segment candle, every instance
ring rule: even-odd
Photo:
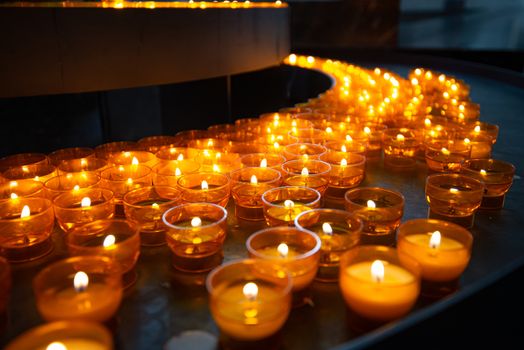
[[[153,153],[145,151],[135,151],[128,151],[116,152],[109,154],[108,159],[108,163],[115,165],[135,165],[142,164],[152,168],[159,162]]]
[[[25,349],[48,350],[113,350],[113,343],[111,334],[105,327],[98,323],[85,321],[73,320],[75,321],[62,321],[47,323],[31,329],[23,333],[13,340],[6,346],[5,350],[18,350]]]
[[[24,153],[20,154],[17,154],[4,157],[0,159],[0,171],[2,173],[11,168],[16,168],[24,166],[31,168],[37,167],[42,165],[49,164],[49,158],[45,154],[37,153]]]
[[[227,205],[230,195],[230,180],[228,176],[218,173],[207,173],[201,172],[198,173],[183,175],[178,179],[178,188],[182,193],[182,202],[189,203],[196,203],[200,202],[213,203],[224,207]]]
[[[164,186],[177,187],[178,179],[184,174],[189,174],[196,173],[200,168],[200,164],[194,161],[190,160],[174,160],[167,162],[162,162],[157,165],[153,168],[153,184],[159,186]]]
[[[515,167],[511,164],[504,161],[493,159],[474,159],[464,162],[462,169],[463,174],[475,178],[484,183],[485,189],[480,209],[497,210],[503,208],[504,204],[505,195],[509,190],[512,184],[515,171]]]
[[[0,236],[4,238],[0,243],[0,252],[5,258],[11,262],[20,262],[33,260],[48,254],[52,250],[53,246],[51,235],[54,224],[54,218],[52,204],[48,199],[40,198],[26,198],[18,197],[0,202]]]
[[[430,208],[429,217],[453,222],[468,228],[472,227],[474,222],[474,214],[481,204],[484,188],[484,184],[473,178],[462,175],[454,174],[435,174],[427,177],[426,182],[426,199]]]
[[[39,164],[37,165],[25,165],[18,167],[13,167],[6,170],[2,175],[6,180],[11,181],[15,181],[25,179],[33,179],[36,181],[40,181],[44,183],[51,178],[57,176],[57,171],[55,166],[48,164]]]
[[[0,199],[16,199],[20,197],[44,197],[44,185],[40,181],[36,181],[31,179],[24,179],[26,180],[11,181],[3,183],[0,183]]]
[[[35,278],[33,284],[37,307],[39,312],[46,321],[63,320],[83,320],[99,322],[107,321],[116,313],[122,297],[121,274],[109,258],[96,256],[87,256],[83,257],[74,257],[56,262],[48,266],[39,272]]]
[[[449,282],[458,279],[468,265],[470,259],[473,237],[469,231],[460,226],[445,221],[422,219],[408,220],[400,226],[398,236],[398,251],[401,261],[404,256],[409,256],[418,262],[421,267],[421,276],[423,280],[435,282]]]
[[[114,196],[111,190],[99,188],[92,188],[90,189],[82,189],[66,192],[56,197],[53,201],[54,210],[56,219],[61,229],[67,233],[82,225],[96,220],[109,219],[113,218],[115,211]]]
[[[90,256],[105,256],[115,261],[122,276],[123,283],[126,288],[132,285],[136,280],[136,275],[135,266],[140,253],[140,237],[139,232],[135,229],[125,220],[99,220],[77,227],[66,236],[66,243],[71,256],[89,255]]]
[[[359,185],[363,180],[365,176],[365,163],[366,159],[363,155],[349,153],[337,152],[329,152],[320,157],[320,159],[330,164],[331,168],[329,175],[329,185],[324,196],[339,200],[343,200],[346,191]]]
[[[161,135],[157,136],[151,136],[145,137],[137,141],[138,147],[143,150],[150,152],[154,154],[162,149],[173,147],[177,144],[177,138],[173,136],[165,135]]]
[[[316,278],[317,279],[324,282],[334,282],[338,280],[339,274],[339,264],[341,255],[348,250],[358,245],[363,225],[360,219],[357,218],[347,211],[332,209],[314,209],[299,214],[295,219],[295,227],[311,231],[317,234],[321,240],[321,253],[318,272]]]
[[[90,148],[84,147],[74,147],[70,148],[66,148],[57,150],[53,152],[48,155],[49,160],[52,165],[57,166],[63,161],[70,160],[94,157],[94,150]]]
[[[92,173],[96,174],[100,176],[102,171],[107,168],[108,164],[107,160],[98,158],[94,158],[85,158],[68,160],[64,160],[59,163],[58,167],[58,171],[59,175],[64,175],[70,173]]]
[[[265,262],[252,260],[241,260],[222,265],[211,272],[207,278],[206,285],[210,297],[209,305],[211,313],[220,330],[233,338],[248,341],[259,340],[270,336],[278,331],[286,321],[291,307],[291,279],[288,273],[276,268],[273,264]]]
[[[395,167],[411,167],[415,165],[416,161],[415,157],[421,145],[421,136],[415,129],[402,128],[398,129],[388,129],[384,131],[382,138],[384,153],[384,164]]]
[[[117,141],[115,142],[111,142],[100,145],[95,148],[95,157],[107,160],[114,153],[118,153],[128,151],[133,151],[138,149],[138,145],[136,142],[128,141]]]
[[[117,205],[121,204],[124,196],[129,191],[139,188],[151,185],[152,181],[151,169],[147,166],[140,164],[129,164],[127,165],[119,165],[107,168],[101,172],[101,176],[100,187],[109,189],[109,190],[113,191],[115,197],[115,201]]]
[[[350,135],[346,134],[343,141],[338,140],[334,141],[327,142],[325,145],[328,151],[335,152],[358,154],[365,156],[367,149],[367,141],[363,140],[354,140]]]
[[[401,262],[394,249],[382,246],[367,246],[351,249],[341,257],[339,285],[346,304],[355,312],[367,319],[382,322],[398,318],[407,313],[415,303],[420,291],[419,268],[416,262],[408,258]]]
[[[163,222],[167,226],[166,237],[168,245],[173,254],[173,263],[174,267],[180,270],[190,272],[201,272],[210,270],[221,263],[222,259],[222,246],[226,236],[227,226],[227,211],[222,207],[218,205],[210,203],[187,203],[172,208],[166,211],[163,216]]]
[[[460,140],[450,140],[444,141],[438,140],[440,141],[431,141],[426,144],[425,158],[427,166],[430,170],[438,172],[459,172],[464,161],[470,158],[471,150],[471,145]]]
[[[395,241],[395,232],[399,225],[403,215],[404,203],[404,198],[402,194],[398,192],[381,188],[364,187],[351,190],[345,193],[345,207],[347,211],[352,213],[357,217],[363,221],[363,229],[361,238],[362,244],[373,244],[394,245]]]
[[[177,161],[190,160],[196,158],[200,152],[199,150],[193,148],[183,147],[171,147],[169,148],[165,148],[158,151],[155,155],[158,161],[159,165],[166,165],[173,161]]]
[[[100,178],[97,174],[91,173],[68,173],[70,174],[56,176],[51,178],[44,183],[44,187],[46,195],[51,201],[57,196],[63,193],[72,191],[76,191],[83,188],[93,188],[98,187],[100,182]]]
[[[253,153],[244,155],[239,159],[243,167],[263,167],[263,168],[267,167],[272,168],[276,170],[281,171],[281,166],[286,160],[282,155],[269,153]]]
[[[493,144],[493,139],[490,135],[482,133],[478,134],[475,133],[471,134],[462,134],[458,136],[464,136],[463,142],[471,146],[471,159],[487,159],[491,157],[491,153]]]
[[[270,226],[293,225],[296,216],[305,211],[319,207],[321,196],[319,192],[313,189],[299,186],[285,186],[268,190],[262,194],[262,199],[265,221]]]
[[[327,137],[326,132],[320,129],[310,128],[296,128],[289,132],[289,138],[295,143],[303,143],[322,144],[326,141]],[[304,118],[304,114],[300,117]]]
[[[380,157],[382,148],[382,136],[384,132],[387,128],[385,125],[373,123],[367,123],[354,126],[354,128],[349,131],[351,137],[354,141],[367,142],[367,148],[365,156],[369,159],[370,158],[375,158]]]
[[[313,159],[319,159],[320,156],[326,153],[326,148],[320,144],[302,143],[296,143],[285,146],[283,154],[286,159],[289,160],[300,159],[304,160]]]
[[[287,186],[302,186],[311,188],[316,190],[323,195],[327,188],[329,183],[329,174],[331,170],[331,166],[326,162],[318,160],[290,160],[292,161],[287,161],[282,165],[282,169],[285,173],[284,177],[283,184]]]
[[[293,292],[298,292],[304,290],[314,279],[318,269],[321,242],[318,236],[311,232],[291,227],[273,227],[258,231],[251,235],[246,242],[247,249],[250,257],[256,259],[270,261],[287,270],[290,274],[292,278],[292,288]]]
[[[140,240],[142,245],[147,246],[156,246],[165,244],[165,226],[162,221],[162,216],[165,211],[174,206],[180,204],[181,198],[181,192],[175,188],[164,186],[148,186],[128,192],[123,199],[125,215],[128,222],[140,232]]]
[[[240,158],[239,154],[235,153],[225,153],[221,151],[214,151],[205,149],[196,157],[196,161],[201,164],[201,171],[206,172],[213,172],[223,174],[229,174],[230,172],[240,168],[241,167]]]
[[[231,173],[231,194],[235,201],[235,213],[238,218],[249,220],[264,220],[263,205],[261,197],[264,192],[272,188],[277,187],[280,183],[281,174],[276,170],[269,168],[251,167],[236,170]]]

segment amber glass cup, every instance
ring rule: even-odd
[[[0,172],[4,172],[10,168],[15,168],[25,166],[31,168],[35,166],[39,166],[47,164],[50,164],[49,159],[45,154],[37,153],[23,153],[19,154],[11,155],[0,159]]]
[[[326,162],[318,160],[292,160],[286,162],[281,166],[285,174],[283,180],[283,184],[289,186],[302,186],[312,188],[318,191],[323,195],[329,184],[329,175],[332,167]]]
[[[177,145],[177,138],[173,136],[165,135],[160,135],[158,136],[153,136],[145,137],[141,139],[137,142],[140,149],[150,152],[155,154],[162,149],[167,148],[173,147]]]
[[[62,160],[58,166],[59,175],[62,175],[70,173],[92,173],[100,175],[102,171],[108,167],[108,163],[107,160],[99,158],[80,158],[82,159]]]
[[[283,154],[287,160],[301,159],[305,160],[310,159],[319,159],[322,155],[326,153],[326,148],[320,144],[300,143],[296,143],[285,146]]]
[[[325,197],[329,197],[343,200],[346,191],[357,186],[364,180],[365,174],[365,164],[366,160],[365,156],[358,154],[338,152],[328,152],[319,159],[331,165],[331,169],[329,173],[329,184],[325,193]]]
[[[36,181],[40,181],[44,183],[51,178],[57,176],[57,171],[55,166],[48,164],[40,164],[38,165],[33,165],[16,167],[10,168],[3,173],[2,175],[6,180],[11,181],[15,181],[25,179],[33,179]]]
[[[227,205],[230,195],[230,181],[228,176],[217,173],[196,173],[192,174],[184,175],[178,179],[178,187],[182,193],[182,201],[186,203],[196,203],[200,202],[213,203],[224,207]]]
[[[58,166],[62,161],[69,160],[77,159],[88,158],[94,157],[94,150],[90,148],[84,147],[75,147],[71,148],[66,148],[57,150],[53,152],[48,155],[50,161],[54,166]]]
[[[29,179],[24,179],[26,180],[21,180],[5,182],[0,184],[0,199],[15,199],[19,197],[45,197],[44,186],[42,182]]]
[[[49,198],[51,201],[59,195],[63,193],[73,191],[77,191],[84,188],[94,188],[99,186],[100,180],[100,176],[92,173],[71,173],[69,174],[56,176],[46,181],[44,185],[47,198]]]
[[[320,207],[321,194],[317,190],[310,188],[298,186],[284,186],[268,190],[262,194],[262,198],[265,221],[270,226],[279,226],[283,225],[290,226],[294,225],[295,218],[301,213],[308,210]]]
[[[101,176],[100,187],[109,189],[114,192],[116,204],[120,204],[125,194],[130,191],[139,188],[152,185],[152,180],[151,169],[144,165],[138,164],[140,165],[119,165],[108,168],[101,172]]]
[[[388,129],[384,131],[382,138],[384,154],[384,163],[389,166],[393,167],[406,168],[413,167],[416,163],[416,155],[422,145],[421,135],[413,129],[400,128],[398,129]]]

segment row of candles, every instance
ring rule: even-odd
[[[239,119],[233,124],[211,126],[208,130],[185,131],[173,136],[153,136],[134,142],[114,142],[94,148],[69,148],[48,154],[21,154],[0,159],[3,182],[0,186],[0,251],[12,264],[36,259],[50,252],[55,219],[62,231],[71,258],[47,266],[35,277],[34,288],[38,311],[46,321],[68,321],[45,325],[37,332],[47,334],[44,340],[34,336],[35,329],[15,340],[10,349],[19,349],[31,344],[52,350],[73,349],[64,333],[71,332],[74,341],[96,342],[102,350],[111,348],[111,337],[96,322],[106,321],[116,313],[125,289],[133,284],[140,247],[167,244],[172,252],[174,267],[187,273],[211,271],[207,279],[211,312],[220,330],[236,339],[255,340],[270,336],[283,326],[292,307],[304,302],[303,293],[313,281],[338,282],[345,301],[352,311],[367,319],[382,322],[401,317],[412,308],[421,291],[426,294],[446,291],[458,281],[470,258],[473,237],[470,232],[476,209],[501,209],[515,171],[510,163],[489,158],[498,134],[498,126],[478,121],[478,107],[469,101],[469,87],[457,79],[424,69],[414,69],[407,79],[380,69],[368,70],[338,61],[290,55],[285,63],[331,73],[336,82],[333,88],[304,104],[254,118]],[[404,208],[404,196],[395,190],[373,187],[358,187],[365,177],[366,163],[378,162],[383,154],[386,169],[412,169],[422,159],[434,174],[427,176],[425,193],[430,208],[429,219],[414,219],[401,224]],[[227,202],[233,197],[237,220],[265,220],[269,228],[253,233],[245,242],[249,259],[222,264],[222,247],[227,235]],[[4,310],[10,278],[4,278],[1,298]],[[9,270],[7,262],[2,260],[1,274]]]

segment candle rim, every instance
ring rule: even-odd
[[[74,178],[69,179],[67,174],[60,174],[50,178],[44,182],[45,189],[56,192],[60,192],[73,190],[75,185],[81,186],[77,183],[73,184],[70,188],[62,188],[63,183],[61,183],[61,180],[64,179],[68,181],[74,181]],[[96,186],[100,183],[101,177],[99,174],[92,172],[85,172],[86,177],[85,178],[86,183],[80,188],[90,188]],[[82,175],[79,173],[71,173],[77,178]],[[59,182],[56,184],[54,183]]]
[[[367,205],[356,203],[351,196],[352,195],[359,192],[372,191],[370,192],[378,191],[385,192],[399,198],[400,202],[390,206],[384,207],[377,207],[376,210],[395,208],[403,208],[405,202],[405,198],[402,193],[395,190],[379,187],[359,187],[347,191],[344,196],[346,201],[354,205],[358,206],[362,208],[368,208]],[[376,199],[368,198],[366,199],[370,199],[376,202]],[[359,196],[354,199],[361,197]]]
[[[250,180],[251,179],[243,180],[235,178],[238,174],[240,177],[242,172],[248,172],[250,176],[255,175],[255,168],[258,171],[269,172],[277,177],[269,180],[262,180],[257,175],[257,184],[269,184],[277,182],[281,179],[282,176],[280,171],[270,167],[243,167],[245,168],[236,169],[230,173],[231,182],[241,184],[252,184]]]
[[[224,215],[219,219],[209,224],[205,225],[198,226],[199,229],[203,228],[207,228],[219,225],[224,222],[227,218],[228,214],[227,209],[219,205],[213,203],[203,202],[196,202],[194,203],[185,203],[171,208],[164,212],[162,216],[162,222],[170,228],[174,229],[183,230],[187,230],[188,227],[178,225],[168,222],[167,219],[171,212],[175,212],[176,210],[180,210],[187,207],[199,205],[199,206],[204,205],[210,206],[220,210]],[[201,219],[206,217],[199,216]]]
[[[190,191],[197,192],[202,192],[201,186],[202,180],[205,180],[209,185],[213,185],[218,187],[208,189],[205,191],[218,191],[229,186],[230,185],[230,181],[229,177],[225,174],[213,172],[196,172],[198,173],[183,174],[179,177],[177,181],[177,185],[181,187],[185,191],[192,192]],[[193,188],[186,185],[181,182],[187,181],[187,179],[192,177],[196,177],[201,179],[198,182],[198,188]],[[211,180],[212,177],[222,180],[223,183],[216,185],[216,182]]]
[[[100,175],[103,180],[113,182],[119,183],[123,183],[127,182],[130,177],[134,181],[139,180],[151,175],[152,171],[150,167],[142,163],[143,164],[134,165],[130,164],[118,165],[109,166],[109,167],[101,171]],[[117,168],[123,167],[125,172],[134,172],[140,176],[127,176],[121,179],[116,179],[112,178],[112,174],[114,169],[119,169]],[[138,169],[141,169],[139,174]]]
[[[316,198],[310,202],[302,204],[307,206],[314,205],[320,201],[321,195],[319,191],[313,188],[302,186],[279,186],[281,187],[276,187],[268,190],[263,193],[261,197],[262,202],[268,206],[273,207],[283,208],[287,209],[284,204],[280,205],[269,201],[266,197],[267,194],[288,189],[298,189],[315,193]],[[290,199],[296,201],[290,198],[284,198],[284,200]]]
[[[387,288],[398,288],[413,284],[419,284],[419,275],[413,271],[399,263],[392,262],[386,259],[378,258],[374,258],[376,259],[360,260],[344,266],[343,269],[341,266],[341,272],[348,276],[361,282],[366,284],[379,285],[387,286]],[[382,261],[384,268],[384,280],[379,282],[372,280],[372,281],[358,276],[350,275],[347,271],[347,269],[355,265],[365,263],[370,263],[370,276],[371,274],[371,267],[372,263],[377,260]],[[402,269],[408,273],[412,276],[412,280],[400,283],[393,283],[385,281],[386,270],[388,265],[393,265],[398,268]],[[416,262],[414,259],[410,258],[414,262]],[[415,266],[419,266],[418,262]]]
[[[450,238],[458,241],[465,246],[463,248],[445,249],[441,249],[442,244],[438,249],[445,252],[459,251],[465,249],[470,251],[474,238],[471,232],[465,228],[457,224],[443,220],[433,219],[426,219],[420,218],[418,219],[413,219],[405,221],[399,226],[397,236],[398,242],[401,241],[406,244],[415,247],[422,247],[430,249],[429,246],[416,244],[408,240],[406,237],[415,234],[424,234],[431,232],[439,231],[442,238]],[[449,235],[450,230],[456,232],[462,236],[467,237],[465,242],[457,239]],[[406,232],[406,230],[412,226],[419,226],[419,224],[422,228],[416,232]]]
[[[5,222],[11,223],[19,221],[20,222],[29,220],[33,220],[41,216],[48,215],[49,211],[53,209],[53,205],[50,199],[40,197],[18,197],[18,203],[20,207],[20,213],[15,217],[11,219],[0,217],[0,222]],[[23,218],[20,217],[22,209],[26,205],[28,205],[31,211],[30,216]],[[10,206],[12,205],[10,200],[0,200],[0,206]],[[43,208],[37,212],[35,208],[39,207]],[[41,204],[30,204],[32,203],[43,203]]]
[[[350,218],[354,223],[358,225],[357,229],[353,230],[353,229],[349,232],[344,234],[360,234],[362,231],[364,226],[363,221],[353,214],[347,211],[339,209],[327,208],[314,208],[316,209],[311,209],[303,212],[296,216],[294,220],[294,223],[297,228],[310,231],[307,226],[305,227],[299,223],[300,219],[306,216],[311,215],[315,213],[326,213],[338,215],[342,215],[346,218]],[[320,214],[319,219],[316,223],[320,222]],[[333,235],[340,234],[333,232]]]
[[[151,200],[157,199],[162,200],[168,200],[161,203],[156,204],[161,208],[172,205],[173,203],[177,203],[182,198],[182,192],[176,188],[171,186],[163,185],[152,185],[138,188],[130,191],[125,194],[123,198],[123,202],[125,206],[132,208],[139,209],[143,209],[148,208],[141,205],[137,205],[138,201],[131,202],[130,197],[136,194],[140,192],[144,192],[149,191],[154,192],[157,196]],[[170,198],[165,196],[161,196],[155,189],[164,189],[173,193],[177,194],[175,198]],[[146,198],[150,199],[151,197]]]
[[[240,157],[240,161],[242,165],[245,165],[244,160],[251,158],[254,158],[255,162],[253,163],[259,165],[261,160],[265,158],[267,160],[268,164],[268,168],[272,168],[277,167],[286,161],[285,157],[279,154],[270,153],[258,152],[256,153],[251,153],[245,154]],[[273,158],[274,160],[279,159],[280,162],[274,165],[269,165],[270,161],[269,158]],[[256,166],[248,165],[248,167],[254,167]],[[261,157],[260,159],[255,157]]]
[[[126,219],[102,219],[100,220],[96,220],[75,228],[71,231],[70,231],[66,237],[66,243],[68,246],[79,247],[83,249],[95,250],[106,249],[102,244],[95,246],[86,246],[72,241],[75,236],[84,236],[96,238],[101,237],[106,237],[109,235],[115,236],[115,243],[111,246],[115,246],[121,245],[129,241],[135,237],[139,237],[139,230],[132,227]],[[100,232],[114,225],[124,225],[129,228],[129,232],[121,232],[121,230],[115,229],[109,230],[109,232]],[[98,227],[94,225],[103,225],[101,228],[93,232],[91,227]],[[116,239],[118,235],[119,240]]]
[[[284,152],[286,152],[294,156],[298,156],[298,157],[302,156],[306,154],[309,156],[320,156],[326,153],[327,152],[327,148],[323,145],[309,142],[296,142],[284,146]],[[321,152],[309,153],[298,153],[291,150],[291,148],[296,147],[301,147],[299,146],[304,146],[309,147],[314,149],[319,147],[318,151],[322,151]]]
[[[322,160],[316,159],[300,160],[302,159],[296,159],[292,160],[288,160],[281,165],[281,169],[287,174],[292,175],[298,175],[305,176],[301,175],[301,171],[305,166],[310,172],[307,176],[312,177],[321,177],[326,175],[330,172],[332,168],[330,164]],[[315,164],[326,167],[327,165],[327,169],[312,174],[311,171],[311,167],[307,164]],[[291,164],[301,164],[300,170],[295,171],[291,169],[286,168]]]
[[[494,163],[497,163],[497,165],[501,165],[506,168],[504,171],[496,173],[498,174],[513,175],[516,171],[516,167],[511,163],[503,160],[491,158],[487,159],[476,158],[472,159],[469,159],[463,162],[464,165],[463,168],[466,172],[477,174],[479,174],[481,169],[486,170],[487,174],[482,177],[490,177],[492,174],[489,173],[490,167],[492,168]],[[473,164],[477,164],[479,163],[483,165],[478,167],[480,169],[473,168]]]
[[[473,195],[477,193],[483,193],[485,186],[484,182],[472,177],[460,174],[454,174],[446,173],[442,174],[438,173],[436,174],[432,174],[427,176],[426,181],[426,194],[428,187],[436,191],[443,192],[450,192],[450,190],[441,187],[436,185],[435,184],[436,179],[450,179],[450,182],[452,182],[452,187],[456,186],[460,186],[464,183],[476,186],[467,191],[468,195]],[[455,192],[458,194],[465,192],[459,190]]]
[[[89,197],[93,201],[92,196],[85,194],[88,193],[97,192],[101,192],[101,197],[105,200],[100,203],[91,204],[90,207],[95,207],[107,204],[110,201],[114,199],[114,192],[108,189],[99,187],[92,187],[90,188],[81,188],[75,193],[75,197],[77,196],[81,199],[84,197]],[[64,206],[59,203],[61,199],[72,194],[70,192],[66,192],[60,194],[53,199],[53,205],[61,209],[61,210],[76,211],[86,209],[81,207],[77,208],[72,208]]]

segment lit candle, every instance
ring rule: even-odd
[[[193,203],[204,202],[217,204],[224,207],[226,206],[230,196],[230,180],[228,176],[220,173],[195,173],[183,175],[178,179],[178,188],[182,193],[182,202],[189,203]]]
[[[262,196],[262,201],[264,208],[264,216],[268,225],[273,226],[287,225],[292,226],[297,215],[305,211],[320,207],[320,193],[314,189],[297,186],[285,186],[267,190]]]

